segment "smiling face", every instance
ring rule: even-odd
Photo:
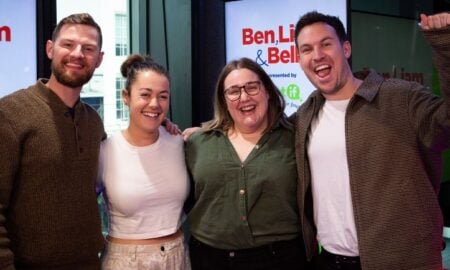
[[[169,109],[170,99],[169,81],[167,77],[161,74],[148,70],[147,70],[137,72],[135,81],[131,85],[130,91],[123,91],[123,99],[125,104],[129,106],[130,118],[129,130],[136,133],[153,136],[158,136],[158,128],[164,120]]]
[[[355,89],[346,86],[349,84],[353,77],[348,61],[351,54],[351,44],[347,41],[341,43],[333,27],[322,22],[318,22],[304,27],[300,32],[297,38],[298,49],[299,53],[299,62],[305,74],[311,82],[326,98],[333,99],[337,99],[350,98]]]
[[[80,88],[90,80],[95,70],[101,63],[103,56],[99,46],[99,34],[96,28],[88,25],[78,24],[66,24],[61,29],[55,41],[48,41],[46,48],[48,57],[52,60],[52,75],[51,80],[54,78],[62,85],[74,88]]]
[[[257,95],[249,96],[241,87],[241,95],[239,100],[231,101],[226,97],[225,97],[227,109],[234,123],[233,129],[234,129],[242,133],[248,133],[261,132],[266,129],[268,122],[268,103],[269,97],[263,84],[259,83],[260,91]],[[242,68],[240,69],[236,69],[230,72],[224,81],[224,89],[228,89],[233,86],[242,86],[250,82],[261,81],[257,74],[246,68]]]

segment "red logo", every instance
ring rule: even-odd
[[[0,29],[0,42],[3,41],[7,42],[11,42],[11,31],[10,27],[6,26],[1,26]]]

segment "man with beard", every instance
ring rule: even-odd
[[[340,269],[344,270],[397,269],[436,270],[442,269],[442,217],[437,197],[442,175],[442,152],[450,147],[450,14],[444,13],[429,16],[421,15],[421,30],[434,51],[441,84],[442,98],[435,96],[423,86],[416,83],[395,79],[385,79],[373,71],[363,80],[354,78],[348,60],[351,55],[351,46],[339,18],[314,12],[310,12],[301,17],[296,26],[295,33],[301,68],[317,89],[299,109],[296,116],[296,148],[299,177],[298,198],[303,233],[308,257],[312,257],[319,243],[323,248],[318,258],[318,270]]]
[[[88,82],[103,59],[101,29],[89,14],[73,14],[61,20],[53,32],[52,40],[47,41],[46,48],[47,55],[52,61],[52,73],[49,79],[39,79],[36,84],[0,99],[0,269],[100,269],[98,254],[102,250],[103,241],[95,191],[98,162],[99,146],[105,134],[102,122],[95,110],[80,101],[80,93],[83,85]]]

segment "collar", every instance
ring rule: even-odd
[[[37,96],[37,97],[45,102],[54,109],[61,112],[61,113],[65,113],[71,110],[76,113],[77,112],[82,108],[82,104],[79,99],[75,104],[73,108],[68,108],[60,98],[49,88],[45,85],[48,81],[48,79],[38,79],[37,84],[36,82],[36,87],[32,89],[33,94]]]
[[[371,69],[370,69],[369,73],[355,93],[355,95],[359,96],[365,99],[369,102],[372,102],[377,95],[381,86],[385,80],[383,77],[378,74],[375,70]]]

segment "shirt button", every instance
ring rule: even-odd
[[[243,221],[246,221],[247,219],[247,217],[245,216],[241,216],[241,220]]]
[[[235,258],[235,252],[229,252],[229,257],[233,258],[234,256]]]
[[[258,144],[254,147],[257,149],[259,149],[260,146]]]

